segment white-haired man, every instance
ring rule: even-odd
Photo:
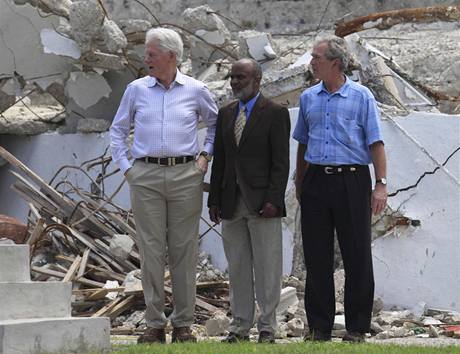
[[[145,318],[148,328],[137,342],[165,342],[165,328],[167,321],[164,312],[164,273],[166,250],[172,283],[174,309],[170,317],[173,328],[172,342],[197,341],[189,329],[194,320],[196,263],[197,257],[199,220],[202,207],[202,184],[213,149],[217,109],[209,91],[203,83],[181,73],[177,68],[183,52],[183,44],[179,35],[173,30],[164,28],[153,28],[146,33],[145,60],[149,75],[134,81],[128,85],[110,129],[112,157],[126,177],[130,187],[131,203],[136,225],[137,242],[141,258],[142,281],[146,306]],[[208,127],[203,149],[200,153],[197,136],[197,127],[200,117]],[[127,141],[132,123],[134,126],[134,139],[131,151],[134,163],[129,162]]]

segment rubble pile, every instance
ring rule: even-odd
[[[30,211],[27,227],[13,218],[0,216],[0,236],[15,236],[18,242],[28,244],[31,249],[30,260],[33,281],[55,281],[72,282],[73,286],[72,312],[74,316],[99,317],[110,317],[113,321],[114,333],[131,333],[144,329],[138,311],[145,310],[142,285],[140,278],[140,257],[134,241],[135,234],[134,223],[131,213],[114,204],[111,200],[116,192],[110,196],[104,196],[103,180],[106,176],[100,174],[98,180],[92,180],[91,191],[83,190],[64,177],[58,181],[59,173],[68,169],[77,169],[88,176],[87,171],[107,163],[104,159],[91,161],[82,166],[64,166],[55,176],[50,183],[46,182],[2,147],[0,147],[0,156],[11,164],[19,173],[12,171],[17,179],[12,188],[29,203]],[[203,323],[219,311],[227,312],[228,306],[228,282],[225,275],[213,266],[209,255],[201,253],[198,261],[196,312],[199,323]],[[170,274],[166,268],[165,276],[166,310],[172,313]],[[64,184],[66,187],[64,192],[59,191]]]

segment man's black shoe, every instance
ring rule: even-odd
[[[272,344],[275,343],[274,333],[266,331],[262,331],[259,333],[258,342],[259,343],[268,343]]]
[[[365,341],[364,336],[364,334],[357,332],[351,331],[347,331],[345,335],[342,339],[342,341],[356,343],[361,343]]]
[[[236,333],[232,332],[230,332],[227,337],[220,341],[223,343],[237,343],[243,341],[249,341],[249,336],[247,335],[240,335]]]
[[[330,341],[331,339],[331,333],[329,332],[323,332],[319,330],[315,329],[310,329],[310,332],[304,337],[304,341]]]

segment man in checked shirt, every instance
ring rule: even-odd
[[[146,33],[145,60],[149,75],[131,82],[126,89],[110,130],[112,156],[129,182],[132,208],[136,224],[137,242],[141,258],[142,282],[146,306],[145,318],[148,328],[137,342],[165,342],[165,328],[167,321],[164,312],[164,274],[166,249],[168,253],[169,270],[171,274],[174,310],[170,317],[173,328],[172,342],[196,341],[189,328],[194,319],[196,270],[199,220],[202,208],[202,184],[213,150],[217,109],[209,91],[203,83],[181,73],[177,68],[183,54],[183,44],[179,35],[173,30],[164,28],[153,28]],[[208,126],[203,151],[200,152],[197,136],[199,118]],[[135,162],[129,162],[127,141],[132,123],[134,126],[134,141],[130,152]]]
[[[386,180],[386,160],[384,146],[379,124],[379,115],[374,97],[367,88],[350,80],[344,74],[350,58],[344,39],[333,37],[316,43],[313,50],[311,64],[315,77],[322,81],[302,93],[300,100],[299,116],[293,136],[298,142],[296,182],[297,192],[301,205],[301,221],[304,252],[307,274],[305,294],[305,305],[310,333],[305,340],[330,340],[335,311],[333,267],[334,253],[334,229],[336,232],[345,268],[345,313],[347,334],[342,340],[357,342],[364,341],[364,333],[369,332],[373,302],[374,284],[371,249],[371,211],[376,215],[384,209],[387,197]],[[374,167],[376,182],[373,192],[368,165],[371,161]]]

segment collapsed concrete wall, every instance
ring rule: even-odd
[[[350,0],[346,1],[336,0],[321,3],[313,1],[278,0],[256,1],[235,0],[230,2],[219,0],[208,0],[207,5],[222,16],[225,22],[232,30],[253,29],[275,33],[300,33],[315,30],[319,27],[325,28],[330,27],[338,20],[364,15],[375,12],[411,7],[420,7],[440,5],[453,5],[459,2],[454,0],[405,0],[401,1],[395,0]],[[131,18],[137,18],[147,20],[154,24],[158,21],[164,23],[174,21],[186,8],[200,6],[204,2],[197,0],[175,0],[167,1],[157,0],[127,1],[103,0],[115,20]]]

